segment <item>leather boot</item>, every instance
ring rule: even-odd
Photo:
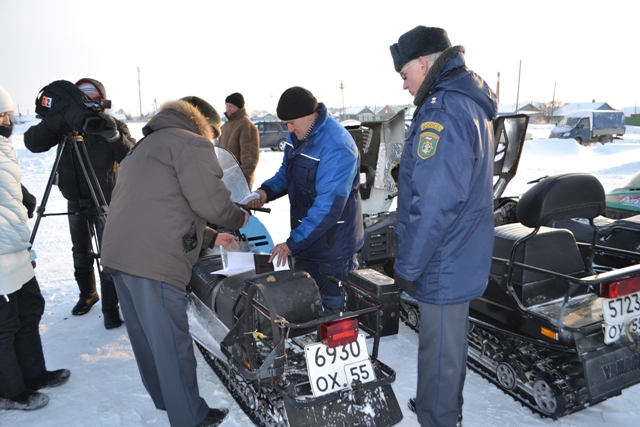
[[[70,371],[67,369],[61,369],[53,371],[46,371],[45,373],[34,378],[26,379],[24,381],[26,387],[30,390],[39,390],[43,388],[56,387],[65,384],[69,379],[70,375]]]
[[[12,398],[0,398],[0,409],[5,410],[15,409],[28,411],[38,409],[48,404],[49,398],[47,395],[39,392],[27,389],[19,395]]]
[[[102,271],[101,276],[102,309],[104,320],[104,325],[106,329],[111,329],[119,327],[124,323],[120,316],[119,311],[119,302],[116,291],[114,282],[113,281],[108,273]]]
[[[79,299],[77,303],[72,310],[72,315],[83,315],[89,312],[93,305],[95,305],[100,299],[96,290],[95,277],[95,273],[92,271],[85,273],[75,273],[76,281],[80,290]]]

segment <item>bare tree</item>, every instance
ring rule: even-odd
[[[565,104],[564,102],[559,100],[549,101],[543,102],[537,105],[537,107],[543,114],[545,118],[549,121],[552,116],[557,109]]]

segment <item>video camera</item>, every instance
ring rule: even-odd
[[[77,132],[96,133],[104,129],[104,120],[97,114],[106,109],[111,108],[111,100],[92,100],[74,84],[68,81],[62,80],[58,80],[53,82],[41,89],[36,99],[36,114],[41,117],[45,117],[57,114],[61,114],[69,126]]]

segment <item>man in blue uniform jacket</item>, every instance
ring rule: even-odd
[[[497,111],[496,96],[480,77],[465,66],[463,46],[452,46],[446,32],[439,28],[419,26],[402,35],[390,48],[395,68],[404,81],[403,88],[409,91],[417,108],[406,138],[399,171],[398,194],[398,251],[395,264],[395,281],[397,285],[414,295],[419,302],[421,316],[419,342],[417,398],[409,403],[416,410],[421,426],[453,426],[462,424],[462,394],[466,372],[468,317],[469,302],[483,294],[488,279],[494,239],[493,200],[492,195],[494,148],[492,123]]]
[[[261,198],[248,203],[249,207],[260,207],[265,203],[288,194],[290,202],[290,214],[291,232],[286,242],[276,245],[271,252],[271,260],[283,265],[290,254],[295,258],[295,269],[307,271],[320,287],[329,276],[347,282],[348,271],[357,268],[356,254],[363,245],[364,235],[359,189],[359,153],[354,140],[345,128],[328,115],[325,105],[318,102],[311,92],[301,87],[292,87],[285,91],[278,102],[277,115],[289,128],[282,164],[276,175],[264,182],[257,191]],[[329,281],[322,291],[323,302],[331,309],[339,308],[341,301],[341,289],[334,283]]]

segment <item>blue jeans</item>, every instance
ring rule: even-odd
[[[358,264],[356,254],[350,257],[331,261],[318,262],[297,258],[295,260],[295,269],[308,272],[315,281],[320,289],[327,278],[332,277],[347,283],[348,278],[348,272],[358,268]],[[342,299],[342,292],[340,287],[333,281],[329,281],[321,291],[323,303],[327,312],[326,307],[332,310],[338,309],[341,305]]]

